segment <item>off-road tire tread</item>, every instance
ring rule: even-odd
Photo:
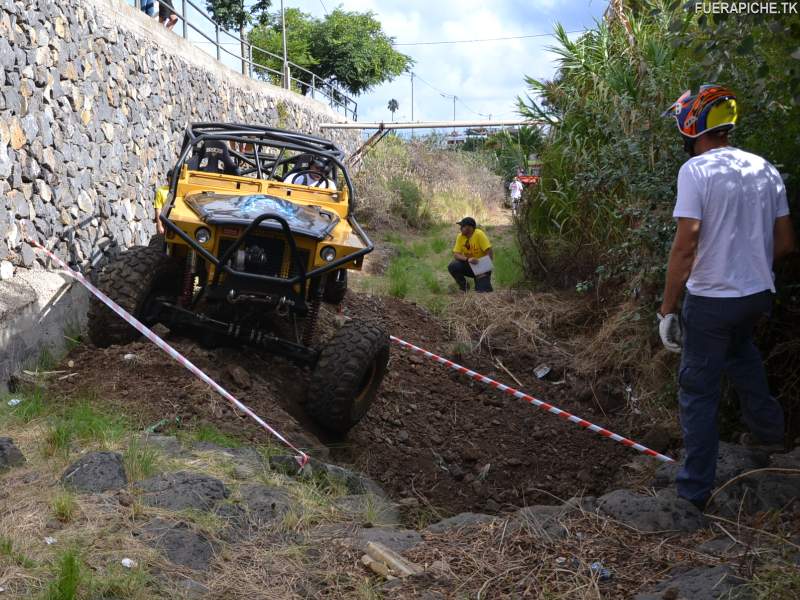
[[[390,344],[388,335],[381,327],[367,322],[349,321],[343,325],[323,348],[309,383],[305,404],[305,411],[321,428],[337,434],[344,434],[360,421],[374,400],[386,370],[389,356]],[[361,414],[353,414],[353,403],[358,389],[366,370],[373,361],[377,361],[378,372],[368,399]]]
[[[136,317],[140,317],[139,311],[150,293],[153,285],[161,276],[172,274],[179,280],[180,270],[176,262],[164,255],[162,247],[156,246],[133,246],[113,259],[97,276],[96,286],[121,307]],[[97,347],[107,347],[111,345],[123,345],[134,341],[141,336],[138,332],[97,298],[92,295],[88,312],[88,333],[90,341]]]

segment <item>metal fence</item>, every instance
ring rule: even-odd
[[[267,65],[254,61],[254,51],[268,56],[283,64],[283,57],[252,44],[246,39],[225,29],[192,0],[173,0],[173,12],[179,20],[173,31],[180,31],[182,36],[218,60],[232,66],[230,62],[236,62],[236,68],[249,77],[256,77],[327,103],[334,109],[353,120],[357,120],[357,102],[345,94],[341,88],[321,78],[312,72],[291,62],[287,62],[285,72],[280,71]],[[140,9],[145,0],[128,0],[130,4]],[[155,10],[158,15],[158,6],[156,2]]]

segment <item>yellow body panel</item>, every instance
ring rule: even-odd
[[[298,249],[307,250],[309,254],[308,270],[327,264],[319,255],[323,248],[330,246],[335,247],[337,259],[357,251],[365,247],[347,219],[349,197],[347,189],[333,190],[239,176],[193,171],[184,166],[180,174],[175,199],[167,216],[183,231],[193,237],[196,230],[204,226],[212,232],[211,239],[203,247],[215,256],[219,256],[220,242],[225,239],[236,239],[243,228],[238,226],[224,227],[206,225],[184,200],[196,193],[215,192],[233,195],[265,194],[285,199],[300,205],[318,206],[339,216],[340,220],[325,240],[321,241],[295,234],[295,239]],[[285,239],[282,233],[264,230],[255,230],[253,235]],[[167,243],[187,247],[185,242],[172,232],[167,232]],[[344,264],[341,268],[361,270],[363,257]],[[284,277],[289,273],[289,253],[286,251],[283,265]],[[208,265],[211,271],[208,275],[213,276],[213,265]],[[183,255],[184,251],[178,251],[178,255]]]

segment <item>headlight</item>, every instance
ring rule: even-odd
[[[336,257],[336,249],[330,246],[326,246],[320,251],[320,256],[324,261],[328,262],[332,262]]]
[[[211,233],[209,229],[202,227],[195,230],[195,238],[199,243],[204,245],[210,241],[211,237]]]

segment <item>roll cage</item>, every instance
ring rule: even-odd
[[[214,282],[218,282],[220,270],[237,277],[290,286],[300,284],[334,270],[371,252],[374,245],[352,215],[355,197],[355,191],[348,171],[343,163],[344,153],[332,142],[314,136],[263,126],[228,123],[196,123],[187,126],[178,160],[173,169],[169,184],[168,198],[160,218],[166,229],[176,234],[194,250],[218,269]],[[300,266],[294,234],[288,223],[282,216],[272,213],[264,213],[256,217],[244,230],[228,251],[219,258],[215,256],[170,220],[168,216],[174,204],[181,168],[209,142],[220,142],[213,146],[220,150],[223,163],[226,155],[230,158],[230,166],[235,172],[221,171],[227,174],[242,176],[253,176],[259,179],[275,179],[280,176],[278,170],[292,164],[294,159],[303,154],[309,154],[323,158],[340,170],[348,190],[348,203],[347,220],[365,247],[351,254],[338,258],[332,262],[307,272],[303,265],[293,277],[285,278],[246,272],[231,267],[229,263],[234,250],[240,247],[248,234],[266,220],[277,221],[289,247],[291,263]],[[277,148],[277,155],[263,153],[264,148]],[[299,154],[287,156],[291,150]]]

